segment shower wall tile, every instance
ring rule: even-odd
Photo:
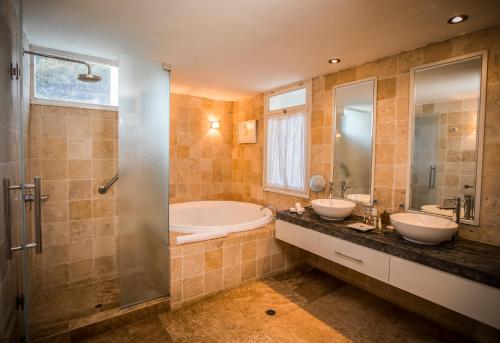
[[[118,273],[116,261],[116,239],[118,232],[115,217],[115,208],[116,192],[113,186],[107,194],[102,195],[97,192],[97,187],[116,174],[117,112],[31,104],[30,134],[32,157],[31,169],[33,175],[42,175],[42,190],[50,197],[42,204],[45,258],[36,260],[36,284],[39,290],[66,287],[75,283],[90,282],[101,279],[117,277]]]

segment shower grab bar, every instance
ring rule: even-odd
[[[119,175],[117,173],[115,176],[104,183],[103,185],[99,186],[98,191],[101,194],[105,194],[112,185],[119,179]]]

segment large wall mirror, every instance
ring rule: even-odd
[[[461,212],[462,221],[478,225],[482,154],[482,140],[483,136],[486,59],[483,52],[412,69],[411,77],[412,91],[410,130],[410,147],[409,151],[411,164],[408,177],[407,208],[410,210],[452,217],[455,199],[460,197],[462,205]]]
[[[376,79],[372,78],[333,87],[333,125],[334,149],[332,179],[334,186],[334,197],[343,198],[359,203],[368,204],[372,203],[373,193],[373,162],[374,140]]]

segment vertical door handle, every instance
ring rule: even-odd
[[[436,166],[431,166],[429,172],[429,186],[428,184],[429,189],[434,189],[435,187],[435,182]]]
[[[42,219],[41,202],[49,196],[41,196],[41,177],[34,177],[34,184],[24,184],[11,186],[9,178],[4,178],[2,183],[3,185],[3,205],[4,217],[5,243],[5,255],[6,259],[12,259],[12,252],[31,248],[35,247],[37,255],[38,254],[42,253]],[[10,191],[19,190],[31,189],[34,188],[35,219],[35,243],[23,243],[19,246],[12,247],[11,220]]]
[[[41,179],[40,177],[34,177],[34,193],[35,225],[35,233],[36,253],[38,254],[42,253],[42,217],[41,204],[42,200]]]
[[[10,181],[8,178],[4,178],[2,184],[3,182],[3,203],[4,221],[5,243],[5,259],[12,259],[12,255],[11,228],[11,220],[10,197]]]

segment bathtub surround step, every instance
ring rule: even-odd
[[[171,292],[172,308],[175,309],[221,291],[236,287],[244,283],[293,269],[304,263],[308,254],[304,251],[291,245],[281,242],[274,237],[274,222],[260,228],[239,232],[230,233],[227,237],[180,245],[176,245],[171,236],[177,237],[177,233],[170,233],[170,248]]]
[[[380,234],[372,232],[358,232],[347,227],[350,223],[363,222],[361,217],[352,216],[343,221],[335,222],[322,219],[309,207],[302,216],[286,211],[277,213],[277,219],[308,229],[357,244],[391,255],[415,262],[433,268],[497,288],[500,288],[500,247],[464,239],[460,239],[455,242],[445,242],[436,246],[424,246],[407,241],[401,238],[395,233]]]
[[[135,323],[157,317],[160,314],[170,310],[170,298],[164,297],[147,301],[143,303],[125,308],[117,308],[113,309],[70,321],[68,326],[63,332],[35,340],[34,342],[79,342],[94,336],[103,334],[109,331],[117,330],[125,326],[132,325]]]

